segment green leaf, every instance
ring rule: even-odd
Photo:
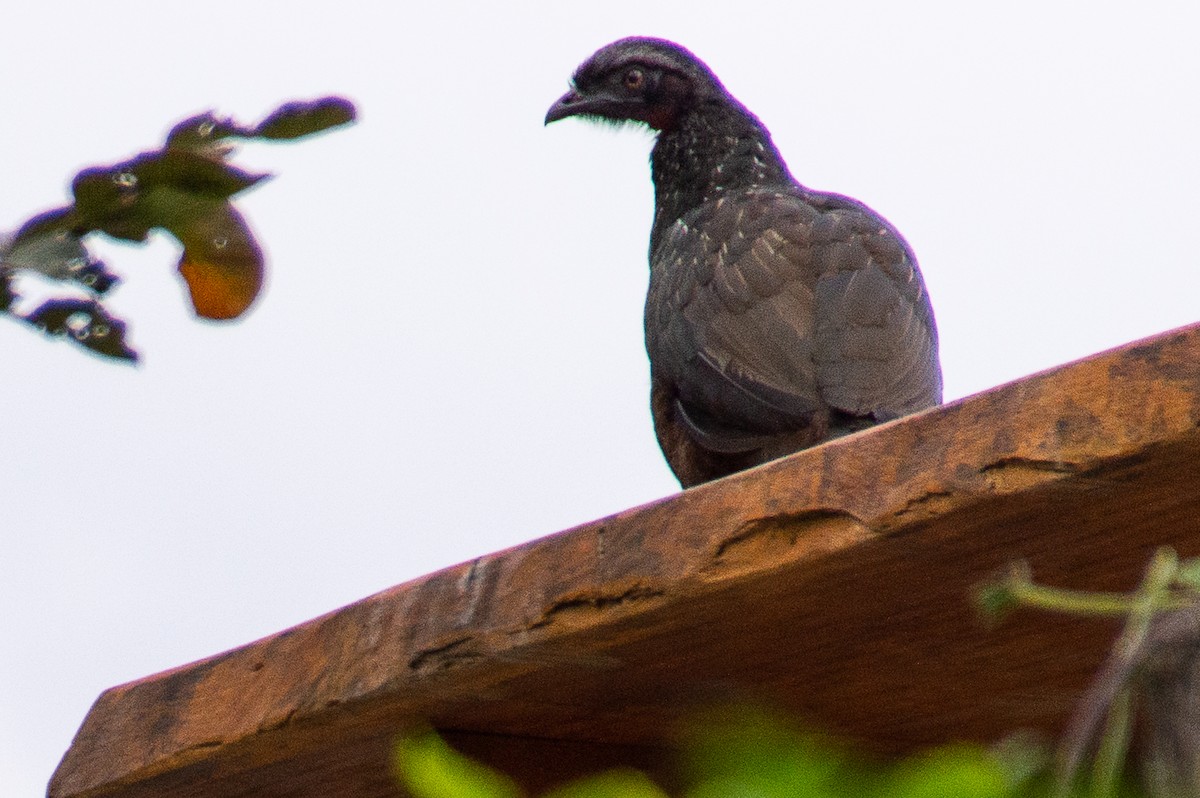
[[[270,176],[266,174],[247,172],[199,153],[182,150],[165,150],[160,152],[144,154],[129,162],[114,167],[114,171],[125,171],[133,173],[140,183],[142,192],[148,192],[160,187],[169,187],[213,199],[227,199],[253,186]]]
[[[74,282],[95,294],[104,294],[119,281],[117,275],[108,270],[104,264],[90,255],[75,229],[77,222],[73,209],[69,206],[44,212],[28,220],[7,243],[0,243],[0,266],[12,270],[35,271],[53,279]]]
[[[269,176],[240,170],[227,162],[233,139],[297,139],[355,121],[355,105],[343,98],[332,96],[311,101],[285,103],[252,129],[207,112],[189,117],[171,128],[164,147],[112,165],[84,168],[72,179],[73,204],[31,217],[15,234],[0,234],[0,312],[111,358],[133,360],[138,356],[125,342],[125,325],[95,300],[116,285],[119,277],[88,252],[84,238],[94,230],[125,241],[144,242],[154,228],[168,231],[184,245],[178,269],[186,283],[196,314],[209,319],[235,319],[247,310],[261,291],[265,269],[262,249],[230,199]],[[14,277],[29,271],[81,285],[90,295],[88,299],[59,298],[47,301],[29,315],[13,309],[19,297]]]
[[[804,733],[777,715],[747,707],[725,707],[703,717],[692,730],[686,748],[686,769],[695,785],[688,793],[689,798],[720,798],[731,795],[757,796],[761,798],[790,798],[797,795],[813,798],[854,794],[845,787],[857,780],[857,775],[848,766],[845,754],[829,742],[815,735]]]
[[[353,122],[356,118],[356,107],[347,99],[335,96],[331,96],[308,102],[294,101],[282,105],[261,122],[254,131],[254,134],[266,139],[295,139],[310,135]]]
[[[9,312],[11,307],[19,297],[12,285],[12,279],[10,274],[7,270],[0,269],[0,312]]]
[[[28,315],[24,319],[52,336],[65,337],[80,346],[100,355],[115,359],[136,362],[138,358],[137,353],[127,345],[125,338],[126,324],[110,315],[98,302],[84,299],[64,298],[48,300]]]
[[[178,269],[186,282],[193,307],[200,317],[217,320],[230,320],[238,317],[246,311],[257,297],[263,285],[265,269],[262,251],[241,214],[229,202],[211,201],[199,203],[189,215],[171,223],[166,228],[184,245]]]
[[[455,751],[434,732],[428,731],[406,736],[398,740],[393,750],[393,766],[398,779],[414,798],[519,798],[521,792],[518,786],[506,776]]]
[[[1019,600],[1009,585],[1005,582],[996,581],[980,586],[976,591],[974,597],[977,609],[988,623],[997,623],[1019,605]]]
[[[257,296],[264,280],[264,262],[261,250],[241,215],[228,200],[231,196],[261,181],[266,176],[251,174],[185,149],[169,149],[156,153],[145,153],[115,166],[85,170],[77,176],[73,187],[76,199],[73,218],[79,227],[134,241],[143,241],[154,227],[167,230],[185,246],[179,267],[198,315],[211,319],[233,319],[245,312]]]
[[[225,200],[265,179],[267,175],[249,173],[199,154],[183,150],[165,150],[160,152],[144,153],[130,160],[108,167],[94,167],[78,172],[71,187],[75,198],[75,223],[82,230],[98,230],[115,237],[136,242],[144,241],[154,227],[168,227],[189,209],[186,200]]]
[[[998,760],[982,747],[964,744],[947,746],[903,762],[884,781],[877,793],[880,798],[941,798],[949,796],[956,798],[1003,798],[1016,795],[1013,785]]]
[[[569,783],[546,794],[541,798],[669,798],[646,774],[633,769],[619,768]]]
[[[75,199],[75,213],[80,228],[85,231],[100,230],[115,237],[128,241],[141,242],[145,240],[154,224],[136,207],[140,195],[137,176],[128,171],[112,167],[93,167],[80,171],[73,180],[72,189]]]
[[[222,159],[230,152],[223,143],[228,138],[243,138],[253,135],[253,131],[238,125],[230,118],[220,119],[210,111],[189,118],[175,125],[168,134],[165,145],[166,149],[187,151],[204,155],[211,158]]]
[[[1194,558],[1181,561],[1175,576],[1176,582],[1194,591],[1200,592],[1200,558]]]
[[[291,101],[280,106],[255,127],[251,128],[240,125],[230,118],[219,118],[211,111],[191,117],[175,125],[168,134],[165,147],[169,150],[185,151],[221,161],[232,149],[226,140],[259,138],[271,140],[294,140],[356,121],[357,111],[352,101],[336,96],[328,96],[310,101]]]

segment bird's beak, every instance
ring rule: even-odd
[[[575,89],[571,89],[556,101],[547,112],[545,119],[545,125],[580,113],[586,113],[586,101]]]
[[[616,121],[635,120],[647,121],[645,103],[643,99],[618,96],[603,88],[581,92],[576,88],[572,88],[555,102],[546,114],[545,120],[546,124],[573,116],[585,116],[612,120]]]

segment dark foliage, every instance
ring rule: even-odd
[[[177,268],[186,284],[194,310],[202,319],[233,320],[246,312],[258,296],[263,283],[265,266],[262,250],[241,213],[233,206],[232,197],[270,177],[241,170],[228,162],[235,140],[294,140],[354,121],[354,105],[341,97],[328,97],[309,102],[290,102],[279,107],[256,126],[245,127],[210,112],[191,117],[172,128],[163,147],[112,165],[83,168],[72,180],[73,203],[35,215],[11,235],[0,239],[0,311],[52,334],[65,337],[99,355],[132,361],[138,357],[125,341],[125,324],[103,308],[102,299],[120,279],[88,251],[86,237],[95,232],[129,242],[144,242],[153,229],[166,230],[184,247]],[[34,272],[71,285],[83,296],[51,299],[30,313],[20,315],[14,308],[19,297],[14,279],[22,272]]]

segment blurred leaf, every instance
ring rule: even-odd
[[[137,360],[137,353],[125,343],[125,323],[109,315],[103,307],[91,299],[49,299],[24,319],[52,336],[64,336],[81,346],[101,355],[133,362]]]
[[[294,101],[282,105],[259,124],[255,131],[258,136],[268,139],[295,139],[310,135],[353,122],[356,118],[356,107],[347,99],[335,96],[331,96],[308,102]]]
[[[900,763],[875,792],[881,798],[945,798],[950,795],[959,798],[999,798],[1016,795],[1014,787],[996,757],[982,747],[969,745],[951,745]]]
[[[849,768],[845,754],[829,742],[816,735],[804,733],[778,715],[747,707],[726,707],[703,715],[685,738],[685,772],[696,786],[688,792],[689,798],[715,798],[732,795],[751,795],[763,798],[790,798],[798,795],[816,798],[845,795],[847,786],[857,782],[858,775]]]
[[[95,167],[81,171],[73,182],[76,225],[83,230],[98,230],[115,237],[136,242],[144,241],[154,227],[170,228],[172,222],[187,214],[190,205],[180,199],[206,199],[225,200],[265,179],[267,175],[251,174],[192,152],[167,150],[160,153],[144,153],[135,158],[110,167]]]
[[[1192,590],[1200,592],[1200,557],[1180,561],[1175,578],[1176,582]]]
[[[172,128],[162,149],[145,152],[117,164],[84,168],[72,180],[73,204],[36,215],[11,236],[0,235],[0,310],[108,357],[135,360],[137,355],[124,342],[125,325],[92,299],[51,299],[27,317],[11,310],[17,296],[13,276],[20,271],[38,272],[53,279],[76,282],[93,295],[104,294],[118,282],[118,277],[88,252],[83,238],[94,230],[125,241],[144,242],[153,229],[163,229],[180,241],[184,249],[177,267],[186,284],[196,314],[209,319],[234,319],[251,307],[264,283],[265,264],[262,250],[243,217],[229,200],[270,176],[241,170],[227,163],[234,139],[296,139],[354,121],[356,113],[353,103],[339,97],[325,97],[313,101],[284,103],[253,129],[208,112],[189,117]]]
[[[544,794],[541,798],[669,798],[648,776],[638,770],[627,768],[618,768],[572,782]]]
[[[975,592],[975,604],[985,621],[992,623],[997,623],[1020,604],[1016,595],[1009,585],[1005,582],[996,581],[982,585]]]
[[[74,207],[67,210],[77,237],[94,229],[120,239],[142,243],[155,227],[168,231],[185,247],[178,268],[188,287],[194,310],[203,318],[228,320],[238,317],[250,307],[263,286],[265,266],[262,250],[242,216],[228,200],[269,176],[246,172],[226,163],[231,138],[295,139],[354,121],[356,112],[353,104],[341,97],[325,97],[314,101],[285,103],[253,129],[208,112],[190,117],[173,127],[162,150],[144,153],[116,165],[83,169],[73,180]]]
[[[12,281],[11,274],[4,269],[0,269],[0,311],[7,312],[18,297],[12,287]]]
[[[138,176],[128,169],[109,167],[93,167],[80,171],[73,180],[72,189],[75,200],[74,209],[81,231],[98,230],[120,239],[136,242],[144,242],[154,224],[137,205],[142,196]]]
[[[268,178],[267,174],[246,172],[222,161],[215,161],[198,153],[180,150],[164,150],[149,157],[143,155],[126,164],[118,165],[114,172],[125,167],[139,178],[142,193],[152,193],[155,188],[167,187],[206,198],[227,199],[247,189]]]
[[[168,134],[165,146],[167,150],[184,150],[222,161],[230,152],[232,145],[226,142],[232,138],[242,138],[253,135],[253,131],[237,125],[231,118],[219,119],[211,111],[188,118],[177,124]]]
[[[1053,752],[1051,742],[1039,733],[1027,730],[1023,730],[1009,735],[990,747],[990,751],[1010,784],[1024,787],[1039,779],[1050,775],[1053,762]]]
[[[251,305],[261,289],[264,278],[264,260],[260,249],[240,213],[229,203],[212,203],[205,212],[200,212],[168,228],[182,243],[184,248],[178,268],[188,287],[193,306],[198,315],[209,319],[226,320],[238,317]]]
[[[261,250],[240,213],[228,201],[229,197],[262,180],[266,176],[250,174],[186,150],[167,150],[161,153],[144,154],[114,167],[85,170],[75,179],[76,217],[81,226],[129,240],[143,241],[151,229],[160,228],[169,232],[185,247],[178,269],[186,281],[195,311],[204,318],[226,320],[238,317],[248,309],[260,291],[264,277],[264,261]]]
[[[504,775],[455,751],[434,732],[428,731],[400,738],[394,747],[393,762],[395,773],[403,785],[414,798],[519,798],[521,791],[513,781]]]
[[[21,269],[38,272],[53,279],[76,282],[96,294],[104,294],[119,281],[118,276],[109,271],[102,262],[92,257],[74,229],[75,217],[72,208],[64,207],[45,212],[30,219],[19,229],[8,244],[0,247],[0,263],[11,269]]]

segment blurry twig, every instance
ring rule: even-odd
[[[1061,589],[1034,584],[1028,565],[1016,562],[1001,578],[979,590],[979,603],[992,618],[1020,606],[1083,616],[1124,617],[1126,621],[1107,660],[1079,702],[1060,743],[1056,796],[1075,795],[1084,782],[1093,798],[1118,795],[1136,722],[1147,732],[1142,758],[1142,776],[1155,796],[1200,795],[1200,706],[1200,695],[1192,687],[1200,673],[1200,560],[1180,561],[1171,547],[1157,549],[1138,588],[1131,593],[1097,593]],[[1093,754],[1089,777],[1083,778],[1089,754]]]

